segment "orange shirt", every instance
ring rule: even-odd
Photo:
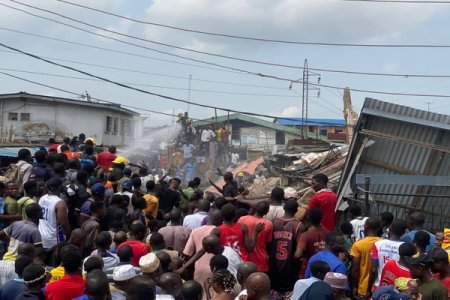
[[[239,224],[243,224],[247,225],[249,231],[249,235],[252,236],[255,226],[259,223],[264,223],[265,227],[257,236],[253,250],[254,251],[249,252],[247,258],[248,261],[253,262],[257,265],[258,272],[268,272],[268,261],[267,244],[272,241],[273,226],[272,222],[264,218],[258,218],[250,215],[241,217],[238,221]]]

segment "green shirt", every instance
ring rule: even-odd
[[[17,200],[12,198],[8,196],[8,197],[5,198],[5,215],[17,215],[19,212],[17,201]]]
[[[447,300],[448,298],[448,292],[446,288],[436,279],[434,279],[428,283],[424,283],[420,284],[418,288],[419,292],[422,296],[422,300]]]
[[[195,191],[193,188],[189,187],[183,190],[182,199],[181,198],[180,204],[188,204],[189,202],[189,200],[192,195]],[[187,200],[184,196],[185,195],[188,197]]]
[[[26,207],[31,204],[34,203],[36,203],[34,199],[27,196],[25,196],[23,197],[17,201],[18,207],[18,211],[20,211],[22,215],[22,219],[24,220],[28,218],[27,217],[25,211]]]

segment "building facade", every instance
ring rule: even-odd
[[[142,134],[143,120],[138,113],[121,107],[120,105],[99,103],[66,98],[37,95],[21,92],[14,94],[6,94],[0,95],[0,138],[3,143],[39,143],[46,142],[51,136],[60,141],[65,137],[73,137],[83,133],[88,137],[93,137],[98,145],[122,145],[131,143]]]
[[[302,124],[301,118],[277,118],[279,119],[274,119],[274,123],[295,128],[301,129],[302,126],[306,126],[306,131],[308,132],[308,136],[318,139],[325,140],[329,142],[346,143],[347,139],[347,127],[345,119],[322,119],[312,118],[308,119]]]

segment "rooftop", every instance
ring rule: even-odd
[[[193,124],[197,126],[205,126],[211,124],[225,124],[229,121],[240,121],[257,125],[258,126],[269,128],[275,130],[293,134],[296,135],[300,135],[300,130],[296,129],[286,126],[268,121],[258,118],[246,115],[236,113],[232,114],[223,116],[216,117],[218,118],[212,117],[207,119],[194,121]]]
[[[346,126],[346,123],[344,119],[336,119],[314,118],[308,118],[305,122],[305,126]],[[287,126],[302,126],[302,119],[300,118],[278,118],[274,119],[274,123],[275,123]]]
[[[6,94],[0,94],[0,101],[6,99],[30,100],[43,101],[53,103],[62,103],[75,105],[86,106],[96,108],[100,108],[104,109],[132,115],[137,117],[139,114],[138,112],[134,111],[124,108],[119,104],[108,103],[92,102],[74,99],[68,98],[50,96],[31,94],[24,92],[18,92],[20,93]]]

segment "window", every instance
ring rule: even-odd
[[[335,133],[338,134],[343,134],[343,130],[339,129],[335,129]]]
[[[30,113],[21,113],[20,116],[20,121],[27,122],[31,121],[30,120]]]
[[[18,121],[18,113],[14,112],[9,112],[8,115],[8,120],[11,121]]]
[[[320,131],[320,135],[325,136],[327,136],[328,131],[327,131],[326,127],[325,129],[321,128]]]
[[[122,119],[121,126],[121,133],[127,134],[128,132],[129,134],[129,120],[127,119]]]
[[[113,133],[118,133],[119,129],[119,119],[118,117],[114,117],[113,122],[114,120],[113,125]]]
[[[112,117],[110,116],[106,116],[106,130],[104,131],[109,132],[113,131],[112,130]]]

